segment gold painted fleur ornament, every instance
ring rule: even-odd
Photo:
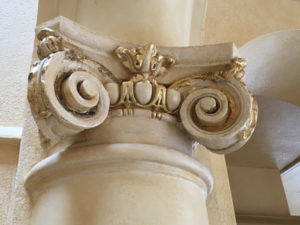
[[[247,64],[246,60],[243,58],[234,58],[232,61],[231,68],[228,72],[229,74],[233,74],[233,75],[237,80],[241,80],[244,77],[245,71],[244,69],[246,68]]]
[[[129,49],[122,47],[117,48],[115,52],[117,56],[121,59],[124,66],[129,69],[131,73],[138,75],[139,74],[143,76],[146,80],[150,76],[155,77],[163,73],[164,69],[174,64],[175,63],[175,59],[169,56],[163,55],[157,52],[157,47],[153,44],[147,44],[147,45],[140,47]]]
[[[120,95],[117,102],[113,101],[111,107],[122,107],[129,108],[134,107],[147,108],[153,110],[153,112],[166,112],[173,113],[178,107],[180,103],[180,93],[174,93],[173,89],[169,92],[165,86],[157,83],[156,78],[157,76],[162,75],[166,68],[169,67],[175,63],[175,59],[169,56],[158,53],[156,46],[153,44],[148,44],[144,46],[128,49],[129,48],[119,47],[114,51],[123,64],[132,74],[132,78],[127,81],[123,81],[120,85]],[[171,99],[170,94],[177,95]],[[169,98],[169,104],[167,104],[166,98]],[[109,84],[109,89],[111,89],[112,84]]]

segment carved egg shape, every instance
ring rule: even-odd
[[[119,84],[117,83],[107,83],[105,86],[107,91],[108,91],[109,96],[110,100],[110,104],[116,104],[118,100],[120,95],[120,91]]]
[[[181,96],[180,92],[179,92],[176,90],[172,88],[171,88],[167,90],[167,100],[166,98],[167,106],[168,110],[173,111],[177,109],[181,101]]]
[[[144,105],[148,103],[151,99],[152,95],[152,86],[150,82],[146,80],[145,81],[141,81],[135,84],[135,97],[137,98],[138,102]]]

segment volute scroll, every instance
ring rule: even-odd
[[[60,51],[51,54],[38,63],[34,65],[29,77],[28,98],[31,106],[31,110],[39,128],[45,137],[49,139],[73,135],[85,129],[96,127],[104,121],[107,116],[109,109],[109,99],[108,94],[101,81],[101,73],[99,72],[97,63],[84,58],[80,59],[71,51]]]
[[[248,140],[251,136],[255,128],[257,117],[257,105],[256,101],[241,80],[243,73],[243,68],[236,69],[234,62],[243,60],[239,59],[234,60],[230,70],[224,71],[218,71],[214,73],[210,73],[203,75],[194,75],[175,82],[172,87],[181,92],[185,96],[180,109],[180,118],[183,125],[186,130],[195,140],[203,145],[213,152],[222,154],[231,152],[240,149]]]

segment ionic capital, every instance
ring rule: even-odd
[[[192,139],[217,153],[224,153],[236,150],[246,143],[254,131],[257,115],[257,103],[242,81],[246,64],[244,60],[238,56],[235,47],[231,44],[224,44],[211,46],[180,48],[161,48],[151,44],[140,46],[116,42],[90,34],[73,24],[68,24],[68,29],[64,28],[63,23],[70,23],[65,21],[58,21],[59,25],[49,24],[38,31],[38,55],[40,60],[33,65],[29,78],[28,99],[30,103],[32,112],[39,128],[46,138],[52,139],[74,135],[84,130],[99,126],[109,117],[118,116],[134,116],[142,110],[150,112],[151,118],[155,120],[166,120],[170,118],[178,124],[178,129],[183,129]],[[79,36],[75,36],[71,28],[75,29]]]

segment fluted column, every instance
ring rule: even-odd
[[[114,41],[92,34],[63,17],[49,22],[37,30],[37,37],[40,41],[38,45],[38,55],[40,60],[35,63],[29,76],[28,97],[33,115],[39,128],[44,146],[50,152],[50,156],[39,163],[31,170],[26,180],[26,187],[33,200],[32,224],[90,224],[94,225],[115,224],[208,224],[206,205],[206,198],[213,186],[213,180],[209,170],[192,156],[193,145],[199,144],[216,153],[225,153],[237,150],[250,138],[255,127],[257,114],[257,104],[241,80],[244,74],[245,61],[239,57],[234,45],[230,44],[187,48],[164,48],[149,44],[142,46]]]

